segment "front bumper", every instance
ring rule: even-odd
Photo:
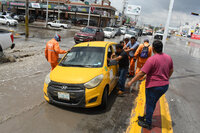
[[[81,107],[85,107],[85,89],[83,85],[78,85],[66,84],[60,83],[52,82],[47,86],[48,85],[44,86],[44,96],[47,98],[45,98],[48,102],[62,105],[66,106]],[[59,99],[58,96],[58,92],[62,92],[67,93],[70,95],[70,100]],[[67,89],[62,89],[63,86],[67,86],[69,88]],[[46,94],[45,92],[45,88],[46,86]],[[76,89],[73,89],[74,88]]]
[[[74,37],[75,44],[76,43],[87,42],[92,41],[95,39],[93,38],[82,38]]]
[[[77,84],[79,85],[71,84],[66,84],[54,82],[52,82],[48,85],[44,83],[44,89],[43,87],[44,96],[45,100],[49,102],[49,103],[53,103],[66,106],[72,107],[76,107],[89,108],[99,106],[101,103],[103,93],[103,89],[104,84],[101,84],[97,87],[92,89],[88,89],[83,86],[83,84]],[[70,95],[70,100],[66,100],[60,99],[58,97],[58,92],[62,92],[69,93]],[[68,86],[68,89],[65,90],[61,89],[64,86]],[[72,89],[75,88],[77,89]]]

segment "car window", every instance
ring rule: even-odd
[[[87,27],[86,27],[81,30],[82,32],[91,33],[95,34],[96,33],[96,29]]]
[[[110,59],[113,52],[112,46],[111,45],[108,49],[108,55],[107,55],[109,59]]]
[[[78,67],[102,67],[104,62],[105,47],[74,47],[63,59],[60,64],[61,66]]]

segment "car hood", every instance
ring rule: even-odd
[[[50,74],[50,79],[53,81],[62,83],[75,84],[80,84],[85,83],[89,81],[95,77],[102,74],[103,73],[103,69],[101,68],[90,68],[74,67],[69,67],[57,66]]]
[[[105,34],[112,34],[112,31],[104,31]]]
[[[95,36],[95,34],[83,32],[78,32],[77,35],[84,36]]]

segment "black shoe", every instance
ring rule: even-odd
[[[146,121],[140,121],[139,120],[138,125],[149,130],[153,129],[152,128],[151,124],[146,123]]]
[[[145,121],[146,117],[146,115],[142,116],[138,116],[138,120],[141,121]]]

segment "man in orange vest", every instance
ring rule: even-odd
[[[143,44],[140,44],[134,55],[137,59],[137,65],[135,74],[136,76],[138,72],[139,73],[141,69],[144,65],[148,58],[151,57],[152,53],[152,48],[149,43],[149,40],[147,39],[145,39]],[[139,79],[141,80],[144,78]]]
[[[61,41],[61,36],[56,34],[54,38],[53,38],[49,41],[47,42],[45,50],[45,56],[48,62],[50,63],[52,68],[51,71],[58,65],[58,62],[59,54],[64,54],[68,52],[69,51],[62,50],[60,49],[59,44],[58,42]]]

